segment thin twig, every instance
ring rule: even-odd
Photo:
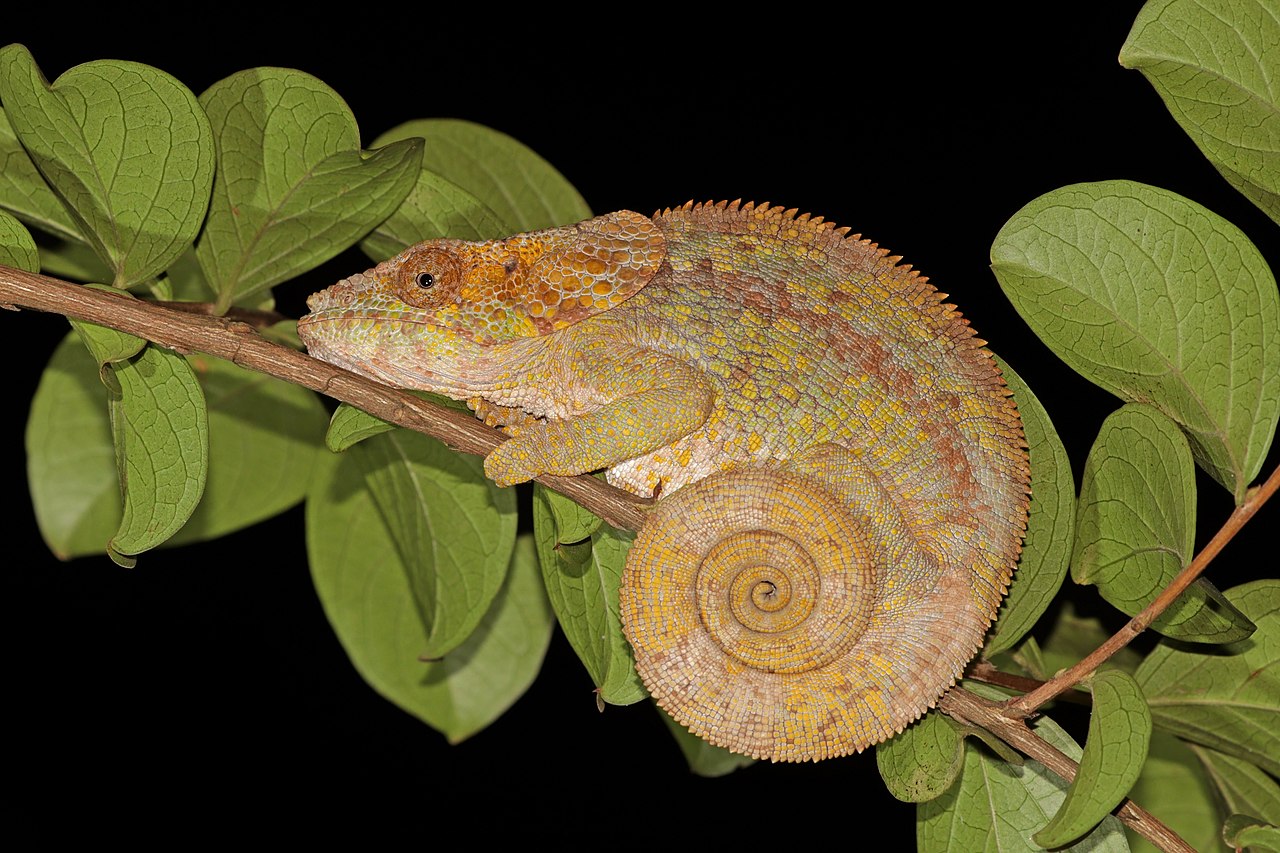
[[[1111,637],[1080,661],[1029,693],[1006,702],[1005,707],[1012,716],[1024,718],[1046,703],[1081,681],[1140,634],[1174,602],[1188,586],[1198,578],[1212,560],[1280,486],[1280,465],[1263,484],[1248,491],[1245,501],[1234,510],[1213,538],[1192,561],[1152,602]]]
[[[251,326],[238,320],[176,310],[117,293],[82,286],[0,265],[0,305],[52,312],[130,333],[182,353],[201,352],[225,359],[240,366],[302,386],[353,405],[381,419],[435,437],[454,450],[485,456],[502,441],[502,434],[464,413],[434,406],[406,392],[394,389],[262,338]],[[536,481],[568,496],[616,527],[638,531],[651,502],[610,486],[591,476],[565,477],[546,475]]]

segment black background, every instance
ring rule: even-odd
[[[1280,254],[1275,225],[1225,184],[1172,119],[1146,80],[1115,61],[1140,3],[976,4],[962,12],[898,3],[891,12],[799,3],[767,14],[740,8],[712,29],[690,7],[519,14],[488,8],[448,15],[426,8],[358,10],[369,17],[275,23],[193,17],[180,27],[141,18],[110,24],[79,19],[9,27],[0,40],[25,43],[50,80],[79,62],[109,57],[147,62],[172,73],[197,93],[234,71],[257,65],[293,66],[319,76],[347,99],[367,140],[409,118],[450,116],[486,123],[523,141],[558,167],[598,212],[627,208],[645,212],[686,201],[743,198],[795,206],[865,233],[928,274],[1037,391],[1061,433],[1078,473],[1103,417],[1119,403],[1067,370],[1018,319],[989,270],[989,245],[1003,222],[1035,196],[1071,182],[1124,178],[1169,187],[1241,226],[1276,267]],[[218,542],[143,555],[134,571],[117,568],[104,558],[58,563],[40,540],[26,495],[21,433],[39,370],[66,327],[61,318],[25,313],[0,317],[12,384],[8,394],[3,595],[8,718],[2,767],[18,811],[52,832],[154,833],[179,821],[202,832],[247,828],[247,816],[283,832],[330,831],[345,823],[422,839],[446,825],[463,827],[473,839],[522,830],[584,848],[708,836],[762,841],[786,830],[798,844],[834,820],[840,836],[883,821],[891,849],[911,847],[913,809],[883,792],[871,753],[814,765],[757,765],[719,781],[692,777],[655,713],[644,704],[597,713],[591,682],[558,632],[539,680],[499,722],[457,747],[367,689],[347,662],[312,591],[304,554],[301,510]],[[1264,532],[1280,515],[1270,506],[1217,562],[1210,575],[1221,588],[1274,571]],[[352,251],[277,291],[282,309],[297,315],[306,294],[367,265]],[[1231,510],[1225,491],[1201,477],[1201,543]]]

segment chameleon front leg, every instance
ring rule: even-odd
[[[570,364],[571,375],[584,378],[574,386],[581,398],[600,404],[580,415],[521,425],[517,434],[485,457],[485,474],[502,487],[526,481],[543,474],[571,475],[603,469],[668,445],[702,426],[713,408],[715,392],[699,370],[660,352],[638,349],[609,354],[608,365],[601,365],[599,352],[575,355]]]

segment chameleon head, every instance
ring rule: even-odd
[[[570,226],[520,234],[505,239],[473,242],[442,238],[419,243],[368,271],[343,280],[307,299],[310,313],[299,320],[298,334],[314,356],[397,386],[467,394],[462,374],[485,364],[503,344],[544,335],[616,306],[644,286],[658,269],[665,254],[662,234],[650,219],[626,210]]]

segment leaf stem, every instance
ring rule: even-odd
[[[1237,506],[1212,539],[1155,599],[1111,637],[1080,661],[1029,693],[1005,702],[1005,709],[1014,716],[1024,718],[1081,681],[1140,634],[1176,600],[1258,510],[1280,487],[1280,465],[1263,484],[1248,491],[1244,502]]]

